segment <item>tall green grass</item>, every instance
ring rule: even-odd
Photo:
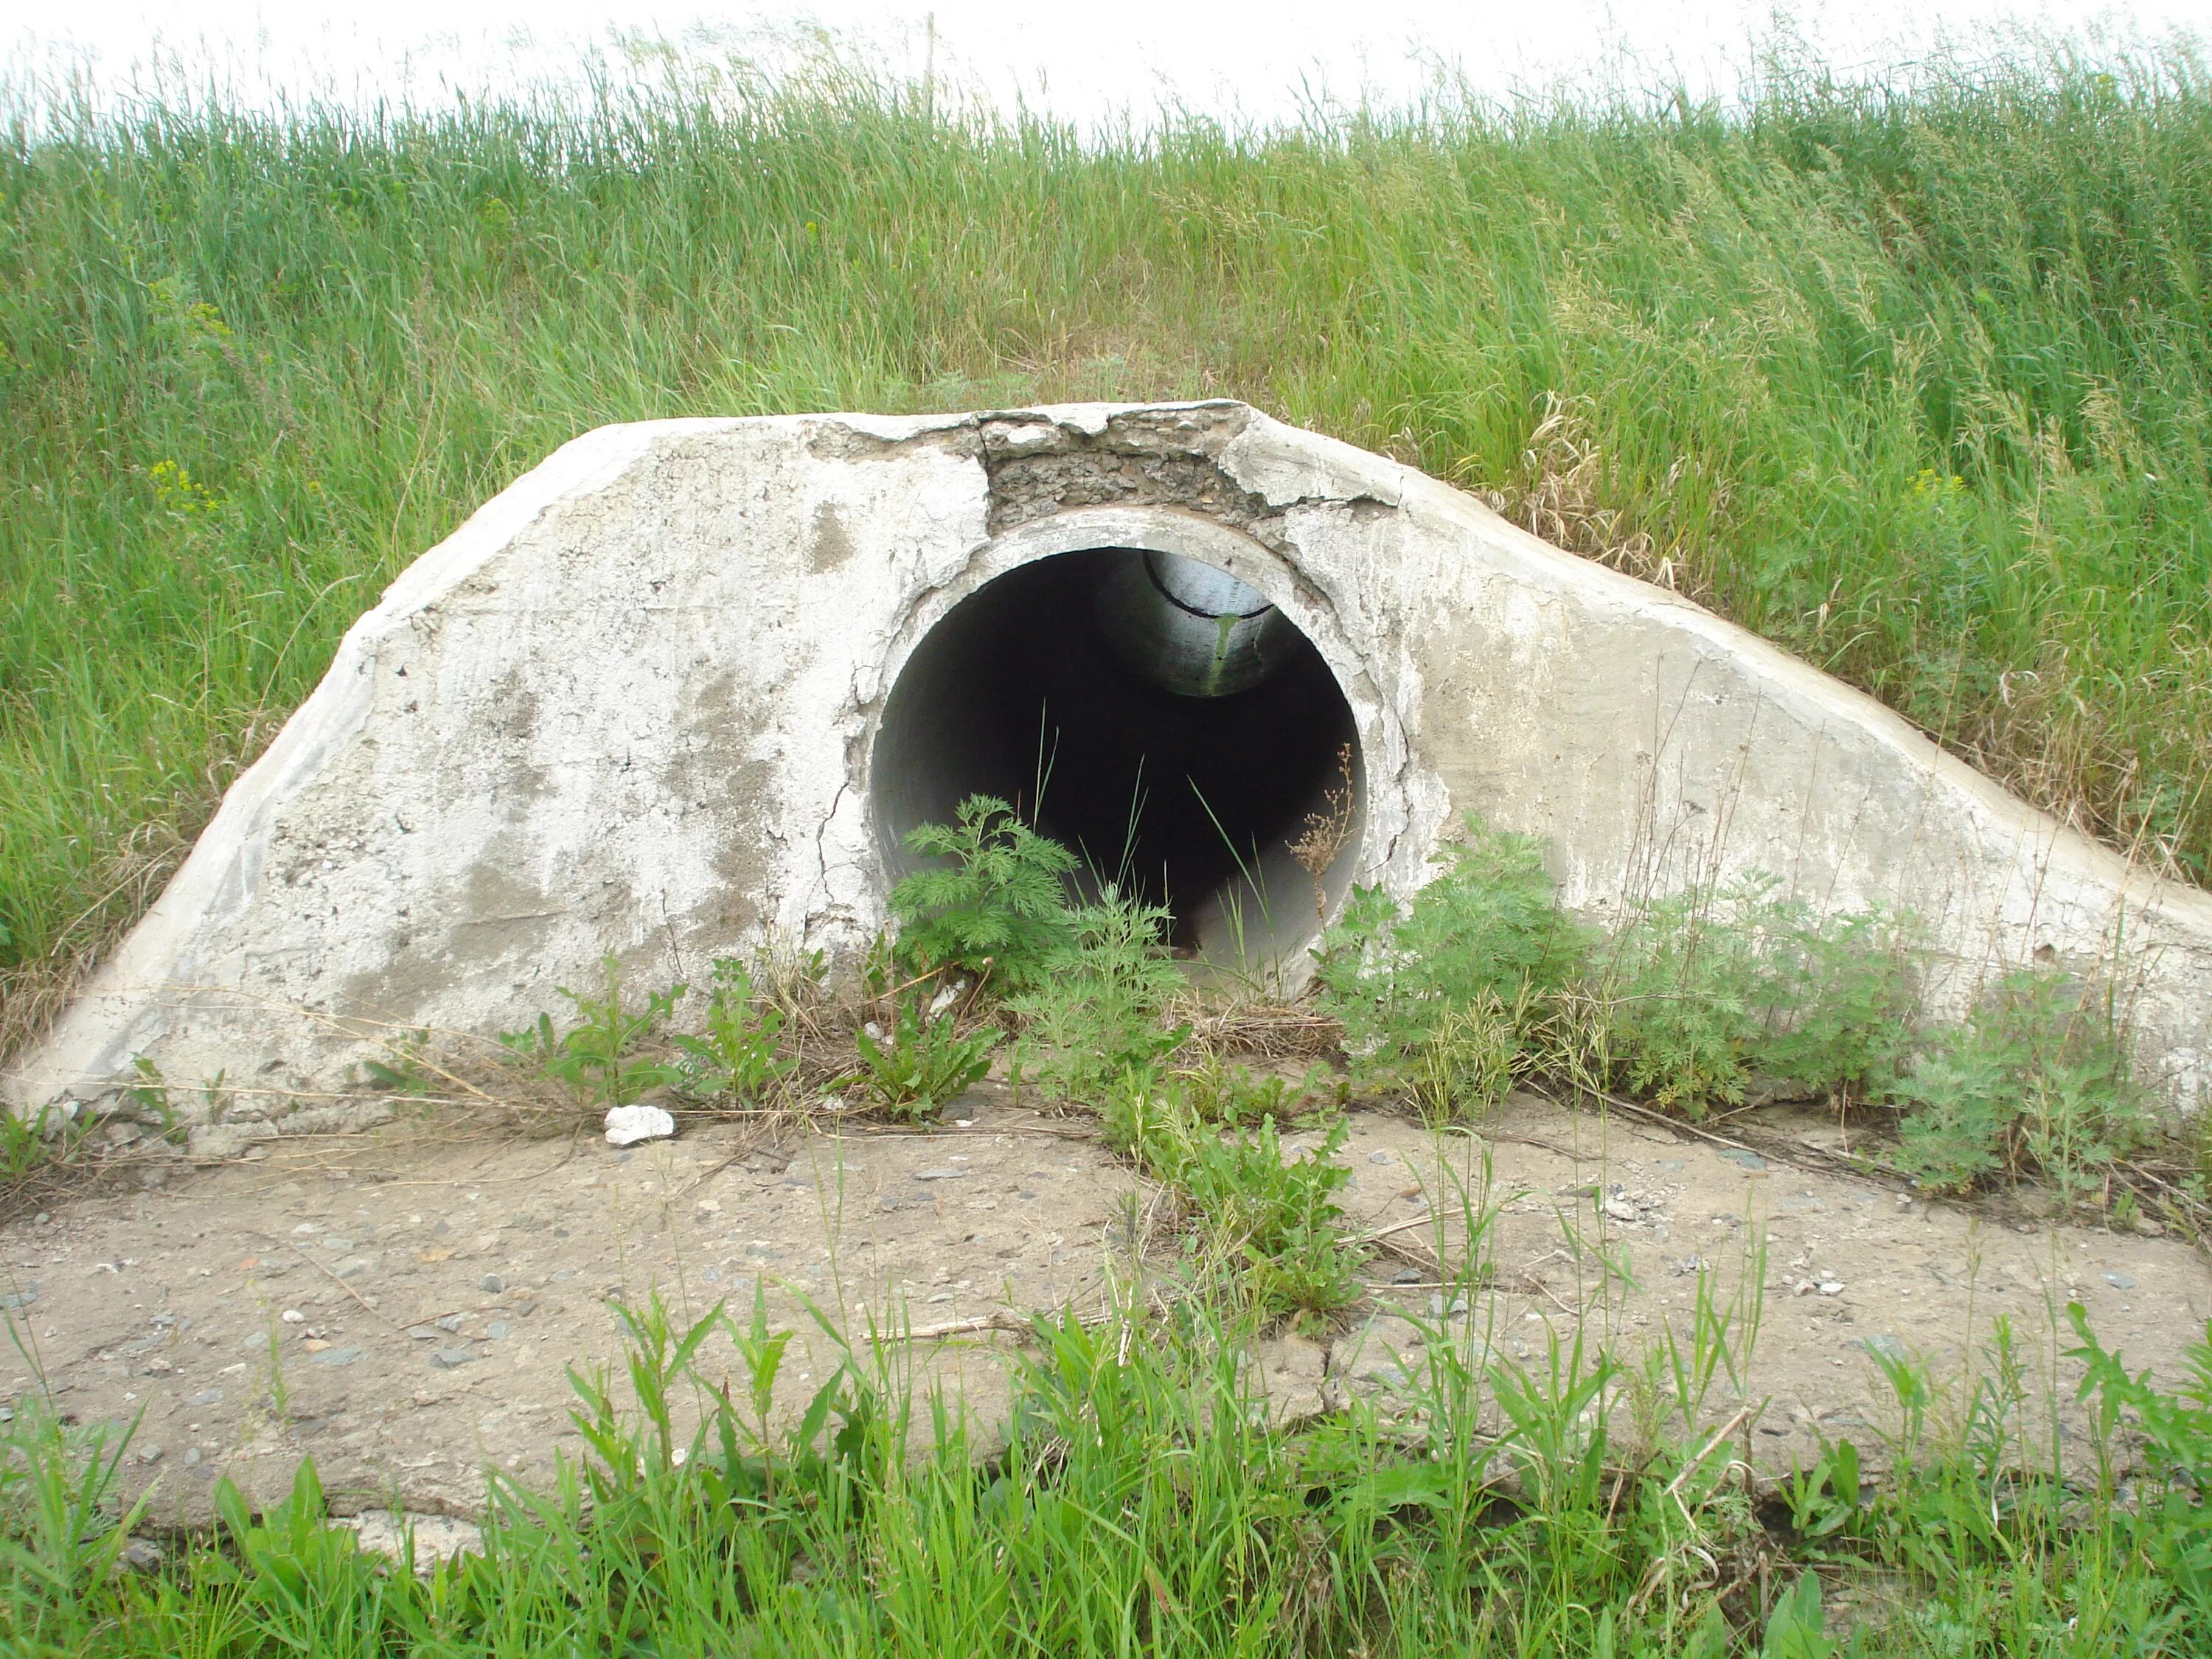
[[[214,1532],[170,1539],[158,1569],[118,1570],[143,1510],[122,1502],[127,1431],[67,1424],[33,1396],[0,1435],[0,1644],[24,1656],[684,1655],[1480,1656],[1482,1659],[2009,1659],[2201,1655],[2212,1634],[2212,1533],[2197,1489],[2212,1437],[2204,1356],[2172,1393],[2133,1379],[2082,1330],[2094,1442],[2072,1479],[2034,1426],[2034,1362],[2000,1326],[1984,1377],[1951,1426],[1923,1370],[1888,1361],[1883,1482],[1863,1486],[1857,1446],[1837,1441],[1761,1501],[1738,1457],[1764,1403],[1734,1386],[1749,1346],[1701,1285],[1695,1331],[1641,1372],[1565,1334],[1525,1362],[1489,1357],[1483,1327],[1431,1326],[1407,1360],[1395,1411],[1364,1401],[1291,1429],[1271,1428],[1240,1328],[1203,1304],[1148,1322],[1038,1317],[1016,1357],[1005,1437],[986,1439],[900,1361],[856,1351],[813,1391],[778,1386],[787,1334],[715,1311],[686,1330],[659,1304],[617,1309],[630,1337],[625,1378],[577,1374],[574,1421],[589,1450],[540,1491],[491,1480],[483,1553],[416,1575],[368,1557],[326,1519],[313,1465],[258,1514],[226,1479],[213,1487]]]
[[[0,965],[18,1033],[76,959],[130,916],[234,771],[317,679],[342,629],[405,562],[561,441],[598,422],[672,416],[1233,394],[1481,489],[1565,544],[1675,584],[1870,690],[2034,798],[2199,881],[2212,878],[2212,491],[2205,460],[2212,389],[2212,81],[2179,49],[2094,70],[2060,53],[1887,88],[1781,76],[1726,110],[1680,101],[1484,110],[1448,95],[1404,116],[1242,135],[1194,119],[1090,142],[1046,120],[951,113],[916,90],[832,70],[769,87],[688,70],[653,85],[407,114],[74,104],[16,85],[0,121]]]

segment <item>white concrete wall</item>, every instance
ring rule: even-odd
[[[660,422],[603,429],[568,444],[412,566],[347,635],[324,683],[230,795],[168,890],[7,1089],[19,1103],[101,1096],[146,1054],[178,1086],[225,1074],[233,1119],[339,1120],[354,1108],[325,1098],[386,1032],[420,1028],[486,1034],[525,1024],[617,951],[637,983],[664,982],[775,937],[843,951],[881,925],[884,878],[866,807],[872,727],[905,653],[961,597],[1026,560],[1096,544],[1157,546],[1219,562],[1279,603],[1323,652],[1359,724],[1368,793],[1363,877],[1410,893],[1442,833],[1467,809],[1547,842],[1568,902],[1601,916],[1629,897],[1757,870],[1833,908],[1885,902],[1919,913],[1942,951],[1932,996],[1954,1011],[1990,970],[2037,956],[2115,967],[2147,1066],[2184,1110],[2212,1087],[2212,896],[2160,883],[2007,794],[1871,701],[1680,599],[1550,548],[1426,476],[1233,404],[1086,407],[909,419],[843,416]]]

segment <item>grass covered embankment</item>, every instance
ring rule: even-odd
[[[133,915],[234,772],[315,682],[340,631],[401,566],[557,443],[598,422],[673,416],[1231,394],[1486,491],[1546,535],[1686,590],[1878,695],[2034,799],[2197,881],[2212,877],[2212,490],[2205,460],[2212,389],[2212,79],[2172,54],[2114,76],[2055,58],[1881,88],[1779,82],[1734,112],[1683,105],[1462,110],[1241,137],[1194,121],[1097,143],[1046,124],[951,116],[914,91],[832,76],[772,91],[664,89],[374,118],[314,108],[266,118],[204,106],[11,118],[0,155],[0,1042],[35,1019],[74,960]]]

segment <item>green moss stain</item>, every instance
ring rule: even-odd
[[[1207,695],[1218,695],[1221,682],[1225,672],[1232,634],[1241,618],[1232,613],[1216,617],[1217,636],[1213,653],[1205,677],[1205,685]]]

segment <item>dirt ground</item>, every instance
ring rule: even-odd
[[[1070,1304],[1091,1311],[1127,1279],[1149,1194],[1079,1121],[1038,1115],[987,1083],[957,1103],[939,1130],[899,1133],[818,1121],[770,1144],[728,1122],[622,1152],[592,1137],[536,1141],[394,1125],[368,1137],[278,1141],[258,1160],[178,1171],[155,1188],[86,1195],[0,1230],[0,1287],[16,1338],[0,1381],[17,1401],[44,1385],[72,1420],[139,1421],[125,1475],[168,1525],[204,1521],[218,1474],[273,1501],[310,1454],[339,1513],[393,1510],[464,1518],[480,1512],[488,1470],[545,1483],[557,1452],[580,1453],[567,1370],[620,1360],[613,1297],[637,1306],[657,1290],[679,1319],[766,1291],[775,1322],[797,1331],[779,1401],[802,1401],[834,1352],[805,1310],[808,1301],[852,1336]],[[1810,1461],[1823,1434],[1875,1442],[1897,1413],[1873,1354],[1918,1358],[1954,1386],[1983,1367],[1994,1320],[2009,1318],[2038,1376],[2072,1393],[2063,1304],[2083,1303],[2103,1342],[2169,1382],[2212,1314],[2212,1267],[2183,1241],[1996,1218],[1851,1175],[1705,1141],[1664,1126],[1516,1097],[1483,1132],[1433,1134],[1400,1116],[1354,1113],[1342,1156],[1353,1171],[1346,1206],[1360,1230],[1377,1234],[1366,1301],[1330,1340],[1271,1342],[1258,1364],[1276,1412],[1295,1417],[1366,1393],[1389,1405],[1429,1338],[1534,1360],[1578,1321],[1632,1358],[1667,1329],[1686,1332],[1703,1273],[1717,1303],[1759,1310],[1743,1400],[1763,1407],[1743,1429],[1755,1462],[1770,1476]],[[987,1329],[901,1344],[921,1376],[948,1380],[986,1429],[1006,1412],[1004,1357],[1018,1339]],[[1440,1280],[1436,1263],[1462,1261],[1462,1218],[1490,1213],[1484,1286],[1462,1297]],[[1728,1417],[1739,1401],[1723,1381],[1706,1415]],[[1812,1146],[1823,1131],[1808,1113],[1796,1126]]]

